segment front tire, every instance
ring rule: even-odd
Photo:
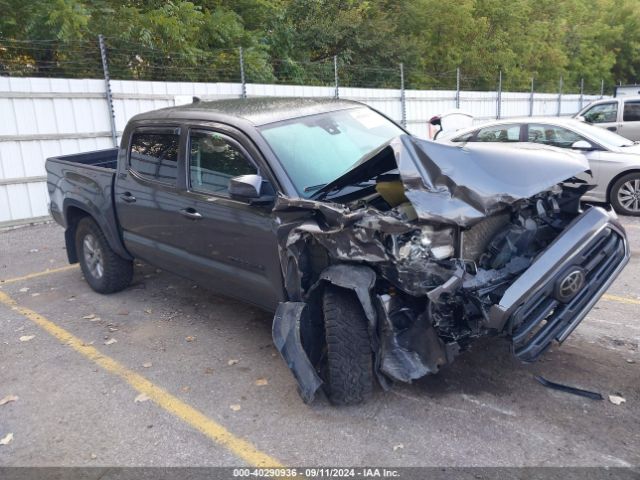
[[[371,396],[373,388],[372,353],[366,318],[359,300],[353,291],[343,289],[332,286],[327,286],[324,291],[323,300],[323,310],[327,351],[325,389],[330,401],[337,405],[355,405],[363,402]]]
[[[613,185],[610,192],[610,201],[616,212],[623,215],[636,216],[640,216],[640,173],[635,172],[625,175],[617,180]]]
[[[87,282],[94,291],[105,294],[121,291],[129,285],[133,276],[133,262],[121,257],[111,249],[102,231],[92,218],[84,217],[78,223],[76,230],[76,250],[82,271]]]

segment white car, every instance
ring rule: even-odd
[[[640,216],[640,144],[629,140],[617,134],[574,119],[562,118],[545,118],[527,117],[490,122],[457,131],[443,134],[437,138],[437,142],[456,143],[473,142],[534,143],[569,149],[583,153],[588,159],[597,186],[582,198],[586,201],[610,203],[618,213],[627,215]]]

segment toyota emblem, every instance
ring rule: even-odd
[[[581,269],[577,268],[572,270],[557,284],[556,291],[556,297],[561,301],[566,303],[572,299],[583,287],[585,283],[585,272]]]

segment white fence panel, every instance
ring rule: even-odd
[[[113,147],[104,81],[100,79],[53,79],[0,77],[0,226],[36,220],[47,215],[46,173],[44,166],[47,157]],[[242,93],[242,85],[237,83],[211,83],[132,81],[111,81],[115,120],[118,140],[128,120],[138,113],[190,102],[193,96],[212,98],[239,98]],[[435,91],[405,90],[405,110],[407,129],[417,136],[426,137],[428,133],[428,121],[432,116],[454,109],[456,105],[456,91]],[[401,90],[364,88],[339,87],[340,98],[361,101],[375,108],[397,122],[402,120]],[[333,86],[304,86],[257,84],[246,84],[246,96],[277,96],[332,97],[336,94]],[[459,108],[470,113],[479,121],[497,118],[497,93],[461,91]],[[502,92],[501,117],[526,116],[530,113],[530,93]],[[558,94],[534,94],[533,115],[558,115]],[[580,95],[562,95],[562,115],[574,114],[580,107]],[[583,96],[584,105],[598,96]]]
[[[98,148],[109,146],[110,130],[108,110],[104,97],[104,80],[80,80],[0,77],[0,225],[22,220],[47,216],[47,196],[44,165],[46,157],[63,153],[69,153]]]

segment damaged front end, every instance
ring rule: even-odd
[[[487,335],[506,335],[512,337],[515,354],[525,361],[534,361],[555,339],[562,342],[577,325],[628,261],[629,255],[625,234],[614,215],[597,207],[581,212],[579,199],[589,186],[575,177],[589,168],[583,158],[548,150],[511,149],[474,145],[470,147],[446,146],[401,135],[309,199],[279,199],[274,210],[281,224],[278,232],[282,267],[289,301],[279,305],[273,324],[274,342],[296,378],[302,398],[310,403],[321,384],[324,337],[320,295],[327,284],[354,291],[366,316],[375,374],[385,389],[393,381],[409,382],[437,371],[469,347],[475,338]],[[567,292],[565,279],[578,276],[578,290]]]

